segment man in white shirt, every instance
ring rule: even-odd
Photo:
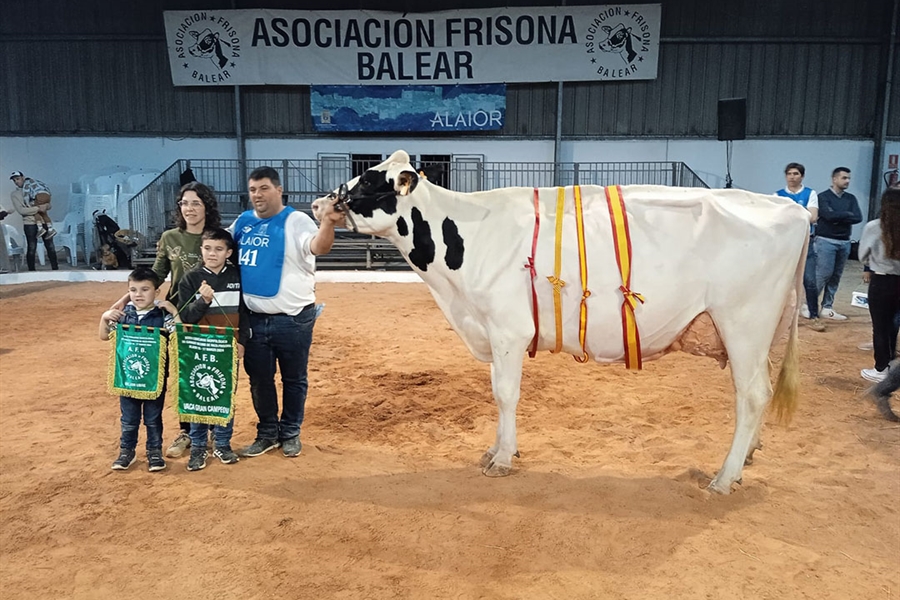
[[[254,408],[259,419],[256,440],[240,454],[253,458],[281,446],[286,457],[296,457],[301,453],[300,433],[308,387],[307,366],[316,314],[315,301],[315,256],[329,253],[334,241],[334,228],[341,216],[328,206],[319,226],[305,214],[283,205],[283,191],[277,171],[270,167],[260,167],[250,174],[248,188],[253,209],[244,212],[229,228],[237,243],[243,299],[248,311],[248,335],[243,364],[249,377]],[[282,408],[280,418],[275,382],[276,362],[280,369],[283,388]]]

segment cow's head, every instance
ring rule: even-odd
[[[607,38],[598,43],[599,49],[605,52],[620,53],[626,62],[631,63],[637,55],[633,48],[632,38],[634,35],[631,27],[625,27],[621,22],[614,27],[604,25],[600,28],[607,34]]]
[[[326,203],[335,204],[335,209],[344,212],[345,216],[344,226],[358,232],[385,236],[396,224],[399,216],[398,209],[398,199],[411,194],[418,184],[419,177],[412,165],[408,154],[401,150],[390,156],[386,161],[344,184],[327,196],[315,200],[312,204],[313,215],[320,220]]]
[[[195,39],[195,43],[188,48],[188,52],[193,56],[200,58],[209,58],[222,69],[228,61],[221,49],[222,42],[218,33],[214,33],[208,28],[199,33],[192,30],[188,33]]]

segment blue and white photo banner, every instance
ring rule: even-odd
[[[313,126],[316,131],[351,132],[373,131],[388,132],[437,132],[499,130],[503,126],[506,103],[506,84],[481,84],[475,85],[418,86],[311,86],[310,101]]]
[[[655,79],[657,74],[661,13],[661,4],[616,5],[593,6],[531,7],[504,7],[419,13],[368,11],[301,11],[265,9],[169,11],[164,12],[168,53],[175,86],[238,85],[429,85],[563,81],[611,81]]]

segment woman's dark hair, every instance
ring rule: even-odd
[[[187,226],[180,208],[180,203],[186,191],[194,191],[204,204],[205,210],[205,220],[204,229],[218,228],[221,227],[221,219],[216,198],[212,190],[204,184],[195,181],[188,183],[180,188],[174,213],[174,223],[177,228],[184,230]]]
[[[881,200],[880,222],[881,228],[881,237],[885,247],[885,253],[887,258],[895,260],[900,260],[900,189],[896,188],[889,188],[883,194]]]

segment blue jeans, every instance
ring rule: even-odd
[[[120,395],[121,421],[121,432],[120,449],[134,450],[137,445],[142,412],[147,432],[146,450],[161,450],[163,441],[163,426],[162,413],[164,401],[164,393],[154,400],[145,400],[132,398]]]
[[[835,295],[838,289],[843,270],[851,249],[851,241],[835,240],[818,236],[815,243],[816,255],[816,288],[817,294],[824,290],[821,308],[832,308]],[[811,310],[811,316],[819,316],[818,311],[813,315]]]
[[[808,249],[808,252],[805,264],[803,278],[803,283],[806,295],[807,305],[811,318],[818,318],[818,292],[816,282],[817,256],[815,246],[815,236],[811,236]]]
[[[245,346],[244,366],[249,378],[253,404],[259,420],[256,438],[281,441],[299,436],[304,414],[308,386],[307,373],[308,360],[316,314],[315,308],[311,305],[295,316],[252,313],[248,316],[250,335]],[[282,414],[279,421],[278,404],[275,383],[276,362],[280,370],[283,390]]]
[[[200,423],[190,423],[190,435],[192,447],[203,448],[207,447],[208,432],[211,428],[214,432],[215,444],[216,448],[230,446],[232,437],[234,420],[232,418],[226,426],[211,425]]]

